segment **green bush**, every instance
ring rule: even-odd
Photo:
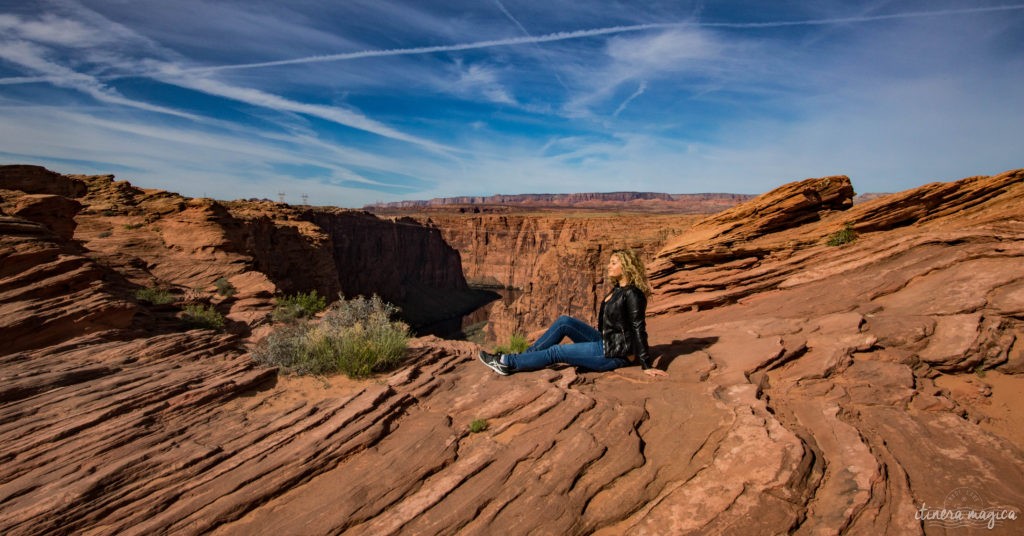
[[[325,309],[327,304],[325,297],[319,296],[316,290],[306,293],[300,293],[290,296],[285,296],[278,299],[272,317],[275,322],[292,322],[298,319],[310,317]]]
[[[850,243],[857,239],[858,235],[850,223],[847,223],[842,230],[838,231],[829,235],[827,244],[830,246],[838,246]]]
[[[511,337],[507,345],[498,346],[495,350],[495,353],[502,354],[516,354],[524,352],[529,346],[526,336],[520,333],[514,333]]]
[[[132,230],[141,228],[145,224],[141,223],[130,223],[124,225],[124,228],[128,230]]]
[[[224,297],[229,298],[233,296],[237,293],[237,290],[226,278],[222,277],[216,280],[214,284],[217,289],[217,292]]]
[[[222,330],[225,325],[225,320],[224,316],[215,310],[212,306],[208,306],[192,304],[185,307],[184,311],[185,315],[183,319],[186,324],[191,327],[218,330]]]
[[[100,238],[106,238],[112,236],[112,231],[108,230],[99,233],[98,236]]]
[[[468,430],[472,433],[477,433],[482,432],[488,429],[489,425],[487,421],[483,419],[477,419],[472,421]]]
[[[399,311],[392,305],[384,302],[377,296],[368,299],[361,297],[336,302],[319,321],[304,320],[279,327],[259,343],[252,353],[258,363],[273,366],[298,374],[325,374],[342,373],[354,378],[363,378],[395,367],[404,355],[409,336],[408,325],[390,318]]]
[[[140,301],[144,301],[156,305],[161,305],[173,303],[175,299],[168,290],[152,287],[148,288],[138,289],[135,293],[135,298]]]

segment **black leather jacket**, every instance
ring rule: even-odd
[[[621,357],[636,356],[643,369],[651,368],[645,321],[646,305],[646,297],[635,285],[629,285],[625,287],[617,286],[612,290],[610,298],[601,303],[598,329],[601,333],[606,357]]]

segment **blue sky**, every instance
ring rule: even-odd
[[[113,173],[138,185],[225,199],[286,196],[286,201],[355,207],[378,201],[505,193],[625,191],[761,193],[793,179],[847,173],[859,192],[890,191],[1024,166],[1024,3],[955,0],[903,1],[634,1],[467,0],[451,1],[349,0],[262,1],[0,0],[0,163],[36,163],[64,173]]]

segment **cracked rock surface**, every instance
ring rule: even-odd
[[[663,248],[651,268],[655,289],[647,325],[656,365],[669,371],[669,378],[649,378],[633,366],[601,375],[560,368],[502,377],[478,362],[475,343],[415,338],[403,368],[370,380],[292,378],[252,364],[239,336],[204,330],[151,332],[129,324],[135,306],[99,276],[106,271],[41,222],[0,214],[0,305],[7,344],[0,357],[0,534],[945,534],[946,528],[917,519],[920,507],[953,506],[957,490],[973,490],[974,505],[1012,508],[1019,519],[965,533],[1012,534],[1024,530],[1024,447],[1020,397],[1024,356],[1024,170],[895,193],[851,208],[849,182],[840,176],[794,183],[707,220]],[[827,246],[824,238],[848,224],[860,235],[848,245]],[[60,313],[78,304],[110,315]],[[32,334],[50,326],[61,331],[52,341]],[[487,429],[473,433],[470,423],[483,419]]]

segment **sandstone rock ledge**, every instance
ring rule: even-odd
[[[254,367],[235,336],[199,330],[157,334],[120,326],[70,325],[59,340],[0,351],[0,534],[52,534],[944,534],[945,528],[916,519],[921,505],[942,506],[958,490],[970,489],[978,498],[972,506],[997,506],[1014,510],[1019,518],[976,533],[1011,534],[1024,530],[1024,466],[1019,399],[1024,352],[1024,220],[1024,170],[892,195],[850,209],[842,178],[781,190],[694,227],[701,238],[684,235],[664,248],[654,267],[656,289],[648,328],[659,365],[672,375],[659,381],[630,368],[604,374],[578,373],[569,367],[501,378],[475,360],[476,345],[430,338],[415,339],[404,368],[371,381],[295,379]],[[29,255],[42,255],[56,275],[94,266],[40,226],[12,216],[3,251],[0,306],[21,303],[20,281],[36,281]],[[859,239],[842,247],[825,246],[822,238],[847,223],[862,231]],[[92,303],[117,305],[116,290],[99,284],[86,289]],[[79,284],[40,285],[56,299],[84,291]],[[798,214],[788,225],[782,216],[764,226],[764,210]],[[475,419],[487,419],[487,430],[470,432]]]

